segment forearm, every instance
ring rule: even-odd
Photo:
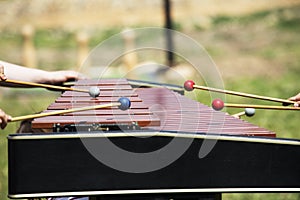
[[[55,84],[61,84],[67,81],[72,81],[85,78],[83,75],[77,72],[73,71],[47,71],[36,69],[29,68],[9,63],[2,61],[0,61],[0,66],[1,64],[4,68],[4,73],[7,79],[28,82],[38,83]],[[16,84],[11,84],[4,81],[0,81],[0,85],[5,86],[9,86],[16,87],[21,86]]]
[[[0,61],[0,65],[3,65],[4,69],[4,74],[6,75],[7,79],[23,81],[29,82],[40,83],[45,82],[43,81],[47,78],[47,74],[48,72],[42,70],[29,68],[13,64],[2,61]]]

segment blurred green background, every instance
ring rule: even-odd
[[[300,92],[299,82],[300,68],[300,1],[278,1],[264,0],[259,2],[231,0],[227,1],[196,1],[173,0],[172,5],[173,11],[172,13],[175,29],[193,38],[206,49],[218,67],[226,89],[281,98],[287,98]],[[88,32],[89,40],[88,46],[91,50],[102,41],[128,27],[135,28],[148,26],[163,27],[162,1],[94,1],[87,3],[69,0],[64,2],[56,1],[29,1],[0,0],[0,10],[2,14],[0,25],[0,60],[22,64],[22,46],[24,41],[21,30],[24,25],[29,24],[33,26],[35,30],[33,42],[36,49],[36,57],[39,68],[47,70],[78,69],[76,54],[78,46],[76,36],[78,32],[83,31]],[[29,114],[43,110],[61,94],[56,92],[39,89],[0,88],[0,108],[13,116]],[[289,138],[300,138],[299,127],[299,121],[300,113],[296,111],[281,111],[257,110],[255,117],[244,119],[257,125],[276,132],[278,137]],[[19,123],[10,123],[5,130],[0,130],[0,199],[7,199],[7,145],[6,136],[11,133],[15,133]],[[300,195],[287,193],[277,194],[246,194],[224,194],[222,198],[226,200],[233,199],[300,199]],[[262,104],[261,101],[235,97],[227,96],[227,102],[252,103]],[[209,104],[210,98],[206,92],[197,92],[198,100],[203,103]],[[228,109],[229,114],[234,114],[241,110]]]

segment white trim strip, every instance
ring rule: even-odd
[[[131,132],[109,133],[87,133],[81,134],[83,133],[75,134],[48,134],[34,135],[36,134],[28,135],[9,135],[7,139],[14,140],[22,140],[45,139],[55,139],[78,138],[92,138],[96,137],[101,138],[108,137],[106,138],[113,137],[175,137],[195,139],[200,139],[221,140],[234,141],[247,142],[262,143],[281,144],[296,145],[300,145],[300,141],[296,140],[271,138],[265,138],[239,136],[235,136],[213,135],[214,134],[208,135],[196,134],[182,133],[160,132],[145,132]]]
[[[229,193],[252,192],[300,192],[300,188],[202,188],[198,189],[155,189],[133,190],[124,190],[102,191],[93,191],[71,192],[63,192],[45,193],[23,194],[9,194],[8,197],[11,198],[26,198],[47,197],[71,196],[81,196],[104,195],[112,195],[145,194],[155,194],[174,193],[172,194],[181,193]]]

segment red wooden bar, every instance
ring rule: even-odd
[[[85,102],[83,103],[53,103],[49,105],[47,109],[50,110],[55,110],[68,109],[73,108],[84,107],[88,106],[102,104],[106,102],[99,102],[101,103],[93,102]],[[131,102],[131,109],[148,109],[148,105],[147,107],[143,102]],[[110,108],[104,108],[103,110],[107,109],[111,109],[113,108],[117,109],[117,107],[114,107]]]
[[[76,124],[91,124],[95,123],[104,124],[126,124],[131,125],[134,121],[138,125],[142,127],[151,125],[152,126],[159,126],[160,122],[160,121],[157,117],[150,115],[129,115],[131,116],[125,115],[103,116],[68,116],[62,115],[64,116],[52,116],[41,118],[39,118],[38,123],[35,120],[32,124],[32,128],[38,128],[49,129],[53,128],[53,124],[59,124],[63,126],[65,125]]]
[[[128,85],[128,83],[127,79],[123,78],[118,78],[114,79],[87,79],[79,80],[74,84],[77,86],[87,86],[85,85],[91,86],[95,86],[116,85]]]
[[[100,93],[99,97],[110,97],[114,96],[119,97],[121,96],[126,97],[131,97],[136,96],[138,95],[131,90],[103,90],[105,91],[100,91]],[[66,92],[62,93],[61,97],[89,97],[91,96],[87,93],[71,91],[64,91]]]
[[[113,96],[109,97],[99,97],[95,98],[89,97],[60,97],[55,100],[56,103],[87,103],[91,102],[94,103],[113,102],[117,102],[118,100],[121,96],[117,97],[116,96]],[[140,98],[136,97],[127,97],[129,98],[131,102],[141,102],[142,100]]]
[[[72,113],[64,114],[65,115],[70,115],[83,116],[100,115],[152,115],[153,113],[149,111],[150,110],[146,108],[144,109],[131,109],[123,111],[115,107],[115,109],[104,109],[98,110],[100,109],[93,110],[76,112]],[[49,110],[49,109],[44,111],[41,113],[46,113],[55,111],[57,110]]]
[[[120,90],[132,90],[132,87],[129,85],[102,85],[100,86],[99,86],[102,91],[108,90],[112,91],[115,90],[113,91]],[[88,90],[94,85],[89,85],[79,86],[75,85],[71,87],[73,88],[82,89]]]

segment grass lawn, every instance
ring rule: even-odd
[[[240,17],[218,16],[212,18],[212,27],[208,29],[201,28],[199,24],[195,24],[194,30],[182,31],[196,40],[205,47],[219,68],[226,89],[280,98],[287,98],[300,92],[299,82],[300,68],[300,39],[299,34],[300,28],[300,7],[295,7],[255,13]],[[47,69],[65,69],[75,64],[74,60],[66,59],[65,55],[73,55],[76,45],[72,39],[74,35],[68,31],[47,30],[36,31],[36,43],[40,57],[40,65]],[[58,97],[59,93],[37,89],[22,90],[18,89],[1,90],[0,108],[6,111],[13,116],[29,114],[43,110]],[[265,128],[276,132],[278,137],[287,138],[300,138],[299,123],[300,112],[294,111],[281,111],[257,110],[255,117],[244,119]],[[7,135],[16,131],[18,124],[13,122],[4,130],[0,130],[0,199],[6,200],[7,190]],[[18,53],[21,42],[20,34],[3,30],[0,34],[0,58],[7,61],[21,60]],[[224,194],[223,199],[228,200],[247,199],[282,200],[300,199],[300,194],[282,193],[284,194]],[[91,38],[90,46],[93,47],[110,35],[122,29],[118,27],[113,29],[95,33]],[[235,97],[227,96],[227,102],[261,104],[261,101]],[[198,99],[205,104],[210,104],[211,99],[206,92],[199,92]],[[242,110],[228,109],[228,113],[233,114]],[[56,59],[50,59],[48,55],[52,55],[55,51]]]

